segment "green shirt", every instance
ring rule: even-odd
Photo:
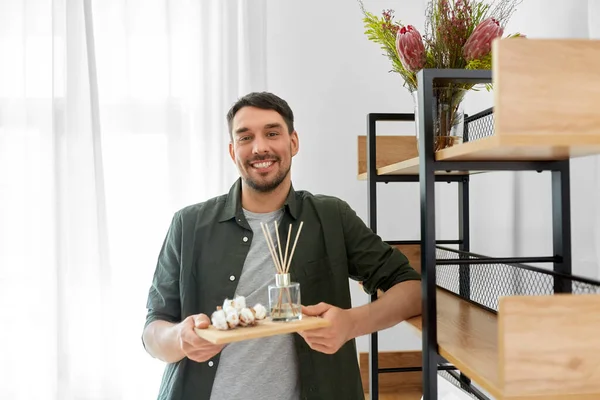
[[[185,208],[175,213],[159,255],[147,302],[148,311],[146,325],[155,320],[178,322],[193,314],[203,313],[209,316],[224,299],[233,297],[254,234],[244,216],[241,204],[241,182],[239,178],[227,194]],[[280,227],[281,240],[285,243],[289,224],[293,224],[293,238],[301,220],[304,222],[290,267],[291,280],[300,283],[303,305],[312,305],[324,302],[345,309],[352,308],[348,278],[363,282],[364,290],[374,294],[378,288],[385,291],[399,282],[420,279],[420,275],[412,268],[404,255],[371,231],[345,201],[329,196],[291,189],[284,205],[284,214]],[[294,335],[299,364],[302,399],[311,400],[337,398],[347,400],[364,399],[359,370],[355,340],[349,340],[336,354],[328,355],[312,350],[298,334]],[[160,389],[158,400],[209,400],[219,359],[219,355],[201,364],[185,357],[179,362],[167,364]],[[269,360],[256,360],[256,368]]]

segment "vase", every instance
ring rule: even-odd
[[[464,127],[464,111],[463,102],[467,89],[455,86],[442,86],[433,88],[432,99],[432,108],[431,113],[433,120],[434,152],[446,148],[463,143]],[[411,94],[413,98],[414,106],[415,124],[417,143],[417,151],[419,147],[420,124],[418,102],[418,90],[413,90]]]
[[[287,322],[302,319],[302,309],[300,288],[300,284],[296,282],[291,282],[290,278],[290,274],[278,274],[275,275],[275,284],[268,285],[269,307],[269,311],[272,321],[283,321]]]

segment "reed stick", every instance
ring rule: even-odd
[[[278,315],[281,315],[282,311],[281,312],[283,296],[283,292],[280,288],[279,290],[279,293],[277,305],[277,309]]]
[[[275,227],[276,237],[278,245],[278,246],[280,265],[286,265],[283,263],[284,259],[282,252],[280,238],[279,234],[278,225],[277,221],[274,222]]]
[[[289,288],[286,288],[287,295],[289,304],[291,308],[292,312],[292,313],[294,316],[296,315],[295,308],[292,302],[291,301],[291,296]]]
[[[286,243],[285,256],[283,261],[283,265],[285,266],[287,265],[288,255],[289,244],[290,242],[292,230],[292,224],[289,224],[288,234]]]
[[[279,273],[283,273],[282,268],[278,262],[276,255],[276,254],[273,249],[269,239],[270,239],[270,235],[268,235],[267,230],[261,221],[261,227],[263,231],[263,233],[267,242],[268,247],[274,263],[277,271]]]
[[[261,228],[266,239],[269,250],[278,274],[288,274],[297,243],[303,226],[303,220],[301,222],[290,253],[288,253],[292,230],[292,224],[289,225],[287,241],[285,250],[283,255],[277,220],[274,222],[278,249],[275,251],[275,242],[271,236],[267,226],[261,222]],[[282,313],[283,291],[280,289],[276,310],[280,316]],[[294,316],[296,315],[296,310],[291,301],[291,294],[289,288],[286,288],[286,291],[288,302]],[[277,253],[279,253],[279,258],[277,257]]]
[[[298,232],[297,232],[293,247],[292,248],[289,259],[287,265],[284,266],[285,270],[285,273],[288,273],[295,250],[298,240],[301,231],[303,226],[303,221],[301,221]]]

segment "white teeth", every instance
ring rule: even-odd
[[[271,161],[267,162],[255,163],[253,166],[256,168],[266,168],[272,165],[273,163],[274,162]]]

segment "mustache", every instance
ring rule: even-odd
[[[251,159],[248,160],[248,163],[258,162],[267,160],[271,161],[280,161],[280,159],[278,156],[274,155],[259,155],[261,156],[256,156]]]

